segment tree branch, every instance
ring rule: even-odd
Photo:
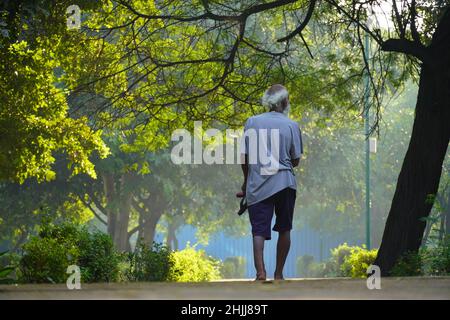
[[[381,50],[388,52],[397,52],[406,54],[411,55],[417,58],[421,61],[425,63],[431,63],[429,54],[427,48],[421,44],[410,40],[404,39],[389,39],[381,43]]]
[[[400,38],[403,39],[405,38],[405,28],[406,28],[403,24],[403,22],[397,7],[397,3],[396,5],[397,0],[393,0],[392,3],[392,5],[395,17],[399,30]]]
[[[421,44],[422,44],[420,40],[420,36],[417,29],[416,22],[417,10],[416,6],[416,2],[417,1],[413,0],[412,1],[410,8],[409,7],[410,12],[410,16],[411,34],[413,39],[416,43]]]
[[[277,42],[282,42],[287,41],[292,38],[298,34],[300,34],[307,25],[309,22],[312,16],[315,7],[316,1],[317,0],[311,0],[304,21],[292,32],[286,36],[277,40]]]
[[[191,22],[208,19],[218,21],[236,21],[240,22],[246,20],[250,15],[282,6],[296,2],[298,0],[279,0],[252,6],[244,10],[241,14],[237,15],[218,15],[211,12],[207,3],[207,1],[201,1],[205,11],[204,13],[196,16],[188,17],[190,16],[170,15],[149,15],[138,11],[128,3],[130,1],[119,0],[118,3],[126,8],[134,14],[142,18],[149,19],[175,20],[183,22]]]
[[[78,198],[82,201],[85,206],[87,206],[94,215],[99,221],[105,225],[107,225],[107,221],[102,218],[91,205],[92,204],[88,202],[84,200],[84,199],[81,195],[77,193]]]

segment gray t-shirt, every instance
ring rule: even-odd
[[[251,117],[247,120],[244,129],[244,135],[241,146],[241,154],[247,154],[249,159],[249,168],[246,191],[247,203],[249,205],[259,202],[269,197],[279,191],[288,187],[296,189],[296,180],[292,165],[291,160],[300,158],[303,150],[301,131],[297,123],[291,120],[284,114],[277,112],[268,112]]]

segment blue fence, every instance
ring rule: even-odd
[[[330,254],[330,250],[343,243],[346,242],[350,245],[361,245],[361,241],[357,239],[353,239],[349,236],[344,234],[332,237],[327,237],[309,228],[305,227],[299,230],[293,230],[291,234],[291,249],[286,262],[284,273],[285,277],[298,277],[296,266],[298,257],[304,255],[309,255],[314,256],[314,261],[323,261],[329,258]],[[224,260],[228,257],[239,256],[245,257],[247,262],[246,271],[246,276],[252,279],[255,275],[253,264],[252,240],[251,236],[239,237],[240,238],[228,236],[222,233],[217,233],[211,237],[208,245],[204,246],[199,244],[196,248],[203,249],[211,256]],[[272,231],[272,240],[265,242],[265,262],[268,275],[271,277],[275,268],[276,256],[276,249],[277,233]],[[196,244],[195,230],[192,226],[186,225],[177,232],[177,236],[179,243],[179,249],[185,248],[187,243]],[[162,234],[157,234],[156,239],[157,242],[163,242],[164,238]]]

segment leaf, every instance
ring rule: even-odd
[[[0,278],[4,278],[8,276],[13,270],[14,272],[14,268],[12,267],[5,267],[7,268],[0,269]]]

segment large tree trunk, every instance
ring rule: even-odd
[[[115,236],[116,214],[116,209],[114,205],[114,200],[116,192],[115,191],[115,187],[114,178],[112,174],[103,174],[102,176],[103,180],[103,184],[106,201],[105,209],[107,217],[107,232],[114,240]]]
[[[440,204],[443,209],[442,216],[444,225],[443,229],[444,237],[449,236],[450,232],[450,181],[447,181],[448,184],[444,189],[443,193],[440,197]]]
[[[446,232],[447,236],[450,236],[450,200],[448,197],[447,200],[447,207],[445,209],[446,228]]]
[[[119,209],[118,213],[116,229],[115,234],[115,240],[116,248],[120,251],[129,251],[130,247],[128,239],[128,230],[131,208],[132,194],[130,190],[130,184],[132,181],[131,173],[127,173],[121,176],[120,183],[120,202],[118,205]]]
[[[147,245],[152,246],[154,241],[154,239],[156,232],[156,227],[162,214],[159,212],[152,212],[148,217],[144,218],[144,223],[143,221],[142,227],[139,232],[139,237],[141,241]]]
[[[430,45],[427,49],[434,63],[424,63],[421,70],[418,97],[414,122],[410,143],[398,179],[396,189],[386,224],[381,244],[375,264],[379,266],[383,276],[389,275],[391,269],[401,255],[410,251],[415,252],[419,249],[426,224],[423,218],[429,216],[433,203],[429,201],[429,195],[435,195],[438,190],[442,167],[449,141],[450,129],[450,56],[450,13],[448,9],[438,26]]]
[[[118,219],[116,227],[115,237],[115,241],[116,248],[120,251],[129,251],[130,247],[128,233],[129,220],[130,216],[131,202],[131,194],[128,194],[121,199],[122,202],[120,206],[120,210],[118,215]]]
[[[120,179],[116,179],[112,174],[104,174],[103,177],[104,187],[104,191],[106,199],[106,204],[105,209],[107,216],[107,232],[111,237],[116,248],[120,251],[129,251],[130,247],[128,234],[128,230],[131,208],[132,194],[130,190],[131,176],[128,174],[121,175]]]

